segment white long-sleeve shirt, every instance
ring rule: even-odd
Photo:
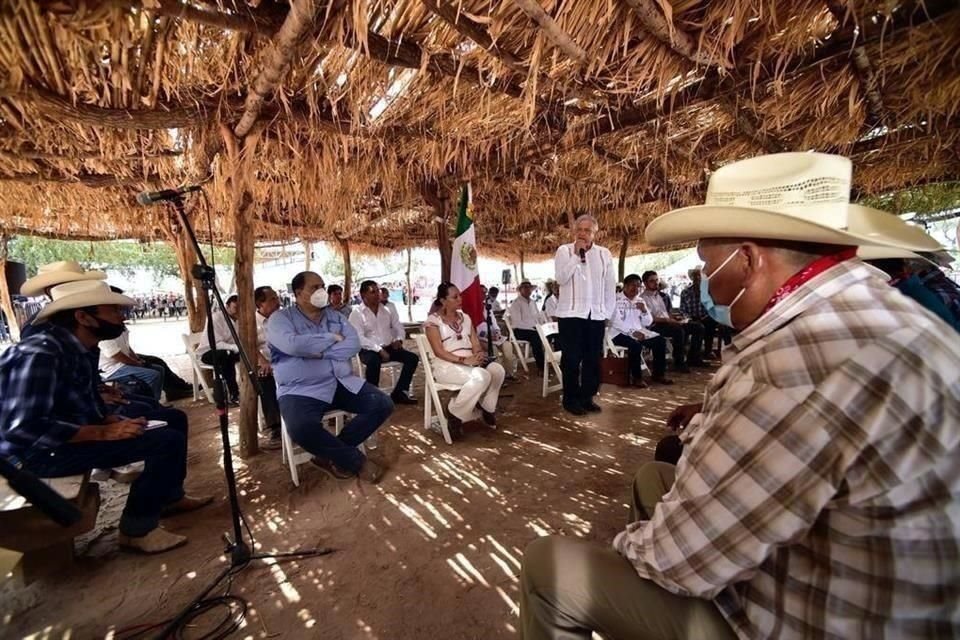
[[[530,299],[519,296],[510,304],[507,313],[510,319],[511,324],[514,329],[535,330],[540,314],[535,303]]]
[[[266,336],[265,326],[268,319],[258,312],[255,312],[255,316],[257,331],[257,347],[262,356],[269,362],[270,358],[269,347],[267,343]]]
[[[552,322],[557,315],[556,314],[559,302],[557,296],[552,295],[545,300],[543,310],[544,317],[546,318],[545,322]]]
[[[581,263],[580,258],[574,248],[574,242],[559,247],[555,256],[555,277],[561,289],[556,314],[558,318],[579,318],[603,321],[610,319],[614,312],[616,297],[616,278],[614,273],[611,253],[608,249],[595,244],[585,252],[585,263]]]
[[[645,337],[656,337],[656,333],[646,330],[653,322],[653,317],[646,305],[639,294],[631,299],[621,292],[616,298],[616,308],[611,321],[610,335],[611,339],[621,334],[632,336],[638,332],[643,333]]]
[[[405,335],[404,328],[395,315],[383,304],[379,305],[376,315],[366,304],[361,304],[353,309],[349,319],[359,335],[361,349],[377,351],[397,340],[403,341]]]
[[[229,329],[225,315],[218,310],[213,313],[212,318],[216,346],[217,350],[238,351],[238,348]],[[210,350],[206,338],[204,337],[197,349],[197,355],[201,356],[205,353]],[[206,336],[206,327],[203,334]],[[212,321],[208,318],[207,322]]]

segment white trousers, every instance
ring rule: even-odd
[[[477,405],[492,413],[496,411],[499,395],[505,376],[505,369],[498,363],[494,362],[486,367],[474,367],[442,361],[437,361],[434,366],[434,376],[438,383],[463,385],[457,395],[449,401],[448,407],[451,414],[465,422],[477,419],[481,416]]]

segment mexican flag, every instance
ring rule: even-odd
[[[461,291],[463,312],[470,316],[475,328],[483,321],[484,311],[477,265],[476,241],[471,208],[471,194],[470,183],[463,186],[458,208],[458,221],[455,240],[453,244],[451,266],[451,282]]]

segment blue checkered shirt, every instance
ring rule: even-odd
[[[102,423],[104,415],[97,391],[98,375],[89,352],[73,334],[63,328],[47,325],[44,330],[33,334],[16,345],[9,347],[0,357],[0,455],[20,457],[31,450],[56,448],[73,437],[81,425]]]
[[[701,319],[707,315],[700,298],[700,293],[699,288],[690,285],[682,291],[681,295],[680,310],[686,317],[697,320]]]

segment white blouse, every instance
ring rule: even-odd
[[[470,317],[462,312],[457,311],[460,322],[460,332],[449,325],[436,313],[429,315],[424,324],[424,329],[428,326],[436,327],[439,331],[443,348],[454,355],[467,357],[473,354],[471,336],[473,329]]]

